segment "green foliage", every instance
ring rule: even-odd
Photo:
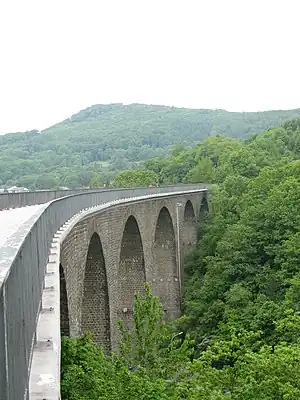
[[[182,397],[179,398],[213,400],[217,399],[222,400],[230,399],[241,400],[257,400],[284,399],[295,400],[299,398],[300,392],[300,386],[299,382],[300,372],[298,366],[300,351],[300,345],[287,346],[283,345],[278,345],[275,350],[270,347],[266,346],[255,352],[251,350],[252,335],[245,333],[239,334],[233,333],[229,341],[217,341],[195,361],[190,365],[190,369],[186,373],[186,379],[182,380],[176,388]],[[220,367],[220,359],[225,361],[225,366]]]
[[[98,188],[102,186],[98,175],[96,174],[94,174],[91,179],[90,184],[89,182],[89,186],[92,190],[92,188]]]
[[[211,196],[211,207],[212,215],[193,258],[186,264],[185,301],[185,316],[182,320],[181,328],[191,333],[196,342],[200,343],[207,338],[211,340],[230,337],[231,327],[261,333],[260,346],[269,345],[276,346],[282,337],[275,328],[288,309],[298,311],[299,289],[298,267],[299,263],[300,190],[299,157],[300,156],[297,139],[300,135],[299,124],[295,122],[266,132],[229,150],[221,152],[215,165],[213,175],[219,184],[214,189]],[[204,141],[200,146],[207,146]]]
[[[212,161],[209,157],[204,157],[199,159],[197,163],[189,172],[186,177],[185,181],[193,183],[197,183],[204,182],[209,183],[213,182],[214,174],[213,162]]]
[[[163,310],[158,298],[152,295],[150,287],[146,286],[145,295],[136,294],[134,302],[134,327],[132,331],[127,331],[120,322],[121,339],[120,344],[120,354],[104,355],[103,351],[94,344],[91,336],[87,335],[81,338],[72,339],[63,337],[62,348],[61,393],[63,399],[73,400],[124,399],[141,399],[150,400],[169,399],[174,391],[174,386],[173,382],[179,371],[184,371],[187,367],[192,348],[188,338],[183,341],[177,340],[163,320]]]
[[[177,339],[177,335],[165,324],[163,318],[164,314],[163,309],[158,297],[152,295],[150,287],[146,286],[145,294],[136,293],[134,301],[134,328],[128,332],[120,322],[121,335],[120,350],[123,362],[127,365],[135,369],[142,368],[150,376],[157,378],[171,379],[178,370],[183,368],[192,353],[193,346],[188,336],[182,341]]]
[[[171,334],[170,327],[162,321],[162,307],[157,297],[152,295],[150,287],[146,287],[145,295],[136,294],[134,304],[134,329],[128,333],[121,324],[121,354],[105,355],[93,342],[90,335],[73,339],[62,338],[62,352],[61,389],[62,399],[77,400],[120,399],[169,399],[173,400],[186,399],[217,399],[224,400],[229,398],[239,400],[298,399],[300,394],[300,371],[298,367],[300,352],[300,344],[293,342],[295,336],[299,337],[300,318],[298,314],[293,315],[292,311],[287,312],[285,318],[278,322],[276,330],[282,340],[275,346],[262,346],[262,332],[240,329],[230,326],[227,339],[214,339],[198,358],[190,361],[192,347],[191,342],[175,340],[176,336]],[[239,294],[236,300],[241,298]]]
[[[62,352],[61,391],[62,399],[71,400],[96,400],[105,399],[110,400],[129,399],[141,399],[150,400],[167,399],[167,392],[166,383],[162,380],[151,380],[147,375],[138,373],[131,373],[125,364],[122,364],[117,356],[105,356],[101,350],[93,342],[90,336],[84,336],[83,338],[75,339],[64,338],[62,341]]]
[[[115,187],[135,187],[152,186],[156,186],[158,182],[158,178],[157,174],[153,171],[148,170],[129,170],[120,172],[115,178],[113,183]]]

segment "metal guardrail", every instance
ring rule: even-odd
[[[40,309],[45,271],[52,239],[57,230],[69,219],[83,209],[119,199],[150,194],[183,191],[205,188],[205,185],[177,185],[154,188],[138,188],[117,190],[103,190],[83,192],[55,200],[48,204],[37,214],[24,224],[20,228],[0,249],[0,400],[17,400],[28,399],[28,385],[32,353],[39,311]],[[50,201],[46,197],[43,201]],[[22,193],[23,196],[30,193]]]

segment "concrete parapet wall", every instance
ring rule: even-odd
[[[0,193],[0,210],[12,208],[15,208],[39,204],[46,203],[53,200],[67,196],[88,193],[114,192],[127,191],[133,189],[114,189],[101,188],[97,189],[87,189],[65,190],[53,190],[33,191],[29,192],[7,193]],[[177,189],[180,185],[175,185],[171,185],[166,187]],[[198,187],[204,188],[208,185],[203,184],[199,184]],[[147,190],[147,188],[139,188],[142,190]],[[181,185],[183,187],[188,185]],[[189,186],[196,186],[194,185],[190,185]]]

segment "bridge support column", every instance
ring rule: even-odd
[[[125,227],[122,239],[118,275],[119,290],[118,297],[118,301],[119,305],[118,310],[119,317],[123,322],[126,328],[128,329],[132,328],[133,323],[134,303],[134,297],[137,291],[143,292],[146,280],[144,256],[143,247],[139,228],[136,220],[134,217],[130,216],[127,221]]]
[[[153,250],[154,268],[154,275],[152,285],[154,294],[159,296],[165,311],[167,320],[179,316],[180,312],[180,291],[179,272],[178,270],[176,244],[175,234],[171,217],[167,208],[163,207],[159,214],[156,226]]]

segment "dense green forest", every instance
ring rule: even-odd
[[[300,117],[300,109],[287,111],[275,111],[248,113],[235,113],[222,110],[201,110],[138,104],[125,105],[119,104],[95,105],[84,110],[64,121],[41,132],[35,130],[23,133],[13,133],[0,136],[0,185],[10,186],[14,185],[27,187],[31,189],[48,189],[64,186],[72,188],[81,187],[96,187],[112,181],[116,173],[122,170],[139,167],[141,161],[166,155],[175,145],[192,146],[197,142],[217,134],[222,134],[236,138],[245,138],[295,117]]]
[[[165,181],[207,182],[211,184],[210,213],[200,224],[200,239],[196,248],[188,255],[185,263],[184,304],[182,317],[168,324],[163,322],[161,305],[148,288],[145,297],[135,296],[135,328],[130,334],[122,329],[121,354],[104,355],[93,343],[91,338],[63,339],[62,380],[62,394],[64,399],[72,400],[121,399],[262,400],[300,400],[300,274],[299,270],[300,226],[300,120],[294,120],[242,141],[224,136],[210,137],[191,149],[176,148],[170,157],[148,160],[140,170],[123,172],[116,178],[125,185],[142,179]]]

